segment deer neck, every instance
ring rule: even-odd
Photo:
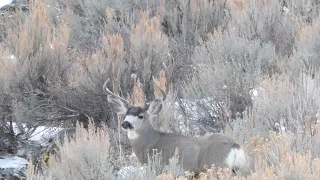
[[[145,161],[143,153],[153,148],[158,142],[160,138],[160,132],[154,129],[151,124],[150,122],[144,124],[143,128],[140,129],[142,130],[134,131],[128,131],[128,136],[132,147],[134,152],[141,161]]]
[[[142,125],[144,126],[139,130],[128,131],[128,136],[129,140],[133,143],[137,143],[144,142],[149,143],[149,141],[153,141],[153,142],[158,140],[160,136],[160,132],[159,132],[153,128],[153,127],[149,121],[148,121]]]

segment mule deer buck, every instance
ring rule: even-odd
[[[208,136],[196,137],[190,137],[177,134],[160,132],[154,129],[149,119],[154,116],[158,116],[158,115],[162,108],[162,103],[166,96],[166,94],[157,84],[157,86],[163,95],[163,100],[157,99],[147,104],[143,107],[132,106],[127,100],[111,92],[107,87],[108,79],[103,86],[104,91],[108,94],[108,101],[116,113],[125,115],[125,118],[122,124],[122,128],[126,131],[132,147],[133,151],[141,163],[148,163],[148,155],[152,155],[154,148],[161,152],[164,162],[168,163],[169,158],[173,156],[176,149],[178,147],[180,161],[184,169],[188,171],[193,172],[197,175],[201,172],[205,171],[205,167],[210,167],[213,163],[216,167],[229,168],[233,173],[237,173],[239,169],[247,167],[248,158],[245,152],[235,140],[228,136],[223,134],[216,134]]]

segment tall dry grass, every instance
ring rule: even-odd
[[[30,169],[29,170],[28,178],[32,179],[33,176],[51,176],[57,179],[111,179],[113,176],[113,162],[114,160],[111,154],[113,150],[111,149],[109,135],[107,127],[105,126],[98,128],[96,128],[93,122],[90,122],[87,129],[83,128],[82,124],[77,124],[75,134],[75,138],[70,140],[67,135],[65,136],[64,145],[56,141],[59,150],[57,155],[50,155],[48,166],[45,170],[45,174],[34,175],[33,168],[32,164],[29,165]]]

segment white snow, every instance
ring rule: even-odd
[[[286,7],[284,7],[282,8],[285,13],[289,13],[290,11],[290,9]]]
[[[17,57],[13,55],[8,55],[10,56],[2,56],[3,59],[5,64],[9,64],[7,63],[11,62],[15,63],[17,59]]]
[[[257,89],[254,89],[250,90],[250,93],[252,97],[257,97],[258,95],[258,90]]]
[[[52,127],[49,128],[44,126],[39,126],[31,136],[30,140],[38,142],[42,144],[45,143],[51,138],[55,137],[55,136],[58,132],[62,130],[62,128]]]
[[[12,3],[13,0],[0,0],[0,8],[1,8]]]
[[[37,142],[41,144],[41,145],[45,145],[48,141],[50,139],[55,137],[63,128],[56,127],[52,127],[40,126],[36,128],[34,132],[30,135],[29,140]],[[12,123],[13,127],[13,130],[15,134],[19,134],[20,132],[20,130],[18,126],[15,122]],[[28,128],[26,124],[22,124],[23,130],[27,132],[31,128]]]
[[[3,160],[0,156],[0,168],[12,168],[19,169],[25,167],[28,163],[28,161],[26,159],[18,157],[19,156],[13,156],[11,157],[4,157]]]
[[[122,167],[118,172],[118,178],[117,178],[118,180],[131,179],[143,179],[144,177],[145,172],[146,174],[146,168],[144,166],[140,167],[132,166],[124,166],[126,167]]]
[[[10,55],[10,58],[9,59],[13,60],[11,61],[16,61],[16,57],[14,55]]]

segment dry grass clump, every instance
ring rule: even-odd
[[[255,172],[252,176],[269,177],[266,179],[290,179],[294,178],[301,179],[316,179],[320,177],[319,170],[319,158],[314,158],[312,155],[312,149],[307,150],[303,152],[298,152],[294,146],[295,140],[294,135],[285,134],[277,135],[271,132],[270,137],[266,143],[265,143],[255,151],[256,155],[254,155],[255,159]]]
[[[83,178],[85,179],[89,178],[100,179],[108,179],[112,177],[112,160],[110,154],[112,154],[112,150],[110,148],[109,135],[106,127],[96,129],[93,123],[88,124],[88,130],[86,130],[78,124],[76,130],[75,139],[68,142],[66,138],[64,146],[60,146],[60,155],[59,159],[53,158],[50,167],[53,174],[59,179],[79,179]]]
[[[294,53],[290,60],[289,64],[292,69],[292,71],[296,71],[302,67],[309,69],[313,68],[317,69],[320,67],[320,63],[317,60],[319,56],[317,52],[319,48],[319,42],[317,38],[314,38],[319,36],[320,32],[320,18],[318,17],[314,19],[312,24],[301,21],[297,21],[295,38],[296,44],[298,51]]]
[[[141,78],[141,82],[148,88],[146,94],[149,98],[151,91],[151,85],[149,81],[152,80],[152,75],[159,73],[161,67],[163,67],[163,64],[168,62],[169,60],[168,52],[170,51],[169,46],[168,38],[166,36],[161,30],[159,17],[149,18],[149,12],[140,12],[139,17],[139,23],[135,25],[132,25],[132,29],[130,39],[131,44],[130,47],[130,60],[135,69],[141,70],[135,73]]]
[[[293,18],[286,14],[282,14],[281,10],[283,7],[279,1],[275,0],[266,1],[264,0],[259,0],[255,1],[247,1],[244,7],[244,11],[240,12],[232,12],[234,17],[232,25],[236,30],[239,36],[247,38],[252,40],[254,39],[259,40],[263,43],[269,42],[273,44],[277,53],[284,56],[292,54],[294,46],[294,30],[295,30]]]
[[[120,58],[122,57],[124,52],[123,39],[120,34],[113,34],[115,35],[111,35],[103,36],[103,42],[108,42],[109,47],[110,45],[110,50],[109,55],[114,58]]]
[[[154,85],[154,94],[156,98],[162,99],[164,98],[162,93],[161,93],[160,89],[165,92],[166,92],[167,88],[168,88],[167,85],[167,79],[165,73],[165,71],[163,70],[160,71],[160,76],[158,82],[157,79],[155,83],[158,83]]]
[[[245,3],[245,1],[243,0],[227,0],[227,2],[229,5],[231,9],[231,10],[236,12],[238,11],[240,11],[238,12],[243,11]]]
[[[146,102],[145,103],[145,99],[144,94],[146,93],[143,93],[142,84],[141,84],[139,79],[136,80],[134,79],[135,82],[134,83],[133,91],[134,99],[134,103],[132,103],[136,106],[140,106],[142,107],[144,106]]]
[[[56,179],[109,179],[113,177],[112,153],[112,150],[110,144],[109,135],[106,125],[100,128],[96,128],[93,122],[89,122],[87,131],[81,124],[77,124],[75,135],[75,139],[68,139],[68,136],[65,136],[64,144],[63,145],[58,142],[57,143],[59,150],[59,155],[50,155],[48,166],[42,174],[45,175],[47,174],[52,176]],[[32,179],[35,175],[31,169],[29,171],[28,178]],[[28,166],[32,169],[32,164]]]

